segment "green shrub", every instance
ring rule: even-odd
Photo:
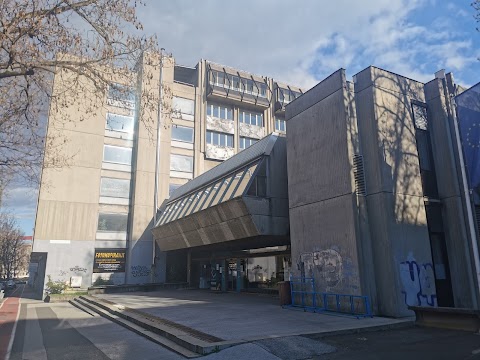
[[[59,280],[53,281],[52,280],[50,275],[47,275],[48,279],[48,281],[46,284],[46,291],[47,291],[51,294],[61,294],[67,287],[67,286],[64,282]]]

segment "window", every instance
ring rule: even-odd
[[[120,147],[109,145],[104,145],[104,152],[103,161],[106,162],[115,163],[120,164],[131,165],[132,152],[131,148]]]
[[[430,137],[428,126],[428,122],[427,109],[426,105],[421,105],[416,103],[412,103],[413,118],[415,129],[415,135],[421,175],[423,191],[424,195],[433,198],[438,198],[438,190],[435,169],[433,159],[433,152]]]
[[[239,121],[243,123],[259,126],[263,126],[263,114],[261,113],[242,110],[240,110],[239,115]]]
[[[183,185],[180,184],[169,184],[169,197],[171,196],[173,192],[181,186]]]
[[[171,154],[170,161],[170,170],[184,172],[193,172],[193,158],[192,156],[188,156],[175,154]]]
[[[266,97],[267,88],[265,83],[257,81],[247,78],[236,76],[238,75],[227,74],[221,71],[211,70],[210,83],[213,85],[249,94],[256,96]]]
[[[210,104],[207,104],[207,115],[210,116],[222,119],[231,120],[233,120],[233,111],[231,107],[226,106],[222,105],[212,104],[208,103]]]
[[[116,232],[126,232],[127,230],[128,218],[128,214],[121,214],[103,213],[99,213],[97,231]]]
[[[134,127],[134,118],[129,116],[125,116],[111,113],[107,113],[106,128],[108,130],[123,132],[129,133],[133,133]]]
[[[302,95],[300,92],[295,91],[278,87],[277,90],[278,101],[285,104],[290,102]]]
[[[194,115],[194,101],[192,100],[173,96],[172,99],[172,106],[173,110],[180,112],[181,114]]]
[[[227,147],[233,147],[233,135],[229,134],[212,131],[207,130],[206,139],[206,143],[210,144]]]
[[[275,118],[275,130],[285,132],[286,130],[286,123],[285,119],[277,118]]]
[[[215,72],[215,85],[223,87],[225,84],[225,73],[221,72]]]
[[[257,83],[258,87],[260,90],[260,96],[265,97],[267,97],[267,85],[263,83]]]
[[[172,125],[172,132],[171,137],[172,135],[172,140],[176,140],[191,143],[193,143],[194,129],[192,128],[179,126],[177,125]]]
[[[245,137],[240,137],[240,149],[244,149],[252,145],[258,141],[259,140],[251,138]]]
[[[134,88],[115,83],[109,85],[108,90],[107,98],[108,102],[112,105],[117,105],[130,108],[135,108],[135,92]]]
[[[130,180],[125,179],[105,178],[101,177],[101,183],[100,196],[112,197],[123,198],[129,198],[130,188]]]

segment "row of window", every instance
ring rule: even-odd
[[[285,104],[290,102],[302,95],[300,92],[295,91],[288,89],[282,88],[278,87],[280,88],[277,88],[277,97],[278,101]]]
[[[233,120],[233,111],[232,107],[228,107],[230,106],[216,104],[208,103],[207,106],[207,115],[221,119],[229,120]]]
[[[134,129],[134,118],[129,116],[120,115],[107,112],[106,129],[113,131],[128,133],[133,133]],[[189,127],[185,127],[177,125],[172,125],[172,139],[185,142],[193,143],[194,129]],[[262,127],[263,127],[263,113],[241,110],[239,113],[239,122]],[[232,109],[221,105],[209,104],[207,114],[218,118],[232,120]],[[276,118],[275,121],[275,129],[278,130],[285,131],[285,120]]]
[[[256,81],[252,79],[245,78],[220,71],[212,70],[210,82],[215,85],[221,87],[237,91],[255,96],[267,97],[267,86],[265,83]]]
[[[263,127],[263,114],[258,112],[254,112],[250,111],[240,110],[239,115],[239,122],[258,126]]]
[[[234,141],[234,137],[232,134],[228,134],[214,131],[207,130],[206,139],[207,144],[212,144],[212,145],[228,147],[233,148]],[[245,137],[240,137],[240,141],[239,145],[240,149],[244,149],[252,145],[259,140],[251,138]]]

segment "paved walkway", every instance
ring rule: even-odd
[[[414,319],[393,319],[377,317],[373,318],[358,319],[351,317],[337,316],[305,312],[297,310],[283,309],[278,305],[278,298],[264,295],[237,293],[214,293],[209,291],[195,290],[162,290],[157,292],[144,292],[94,295],[100,298],[163,318],[226,340],[252,341],[260,339],[277,337],[336,332],[369,327],[384,326],[388,327],[412,321]]]
[[[20,304],[21,295],[23,291],[23,285],[11,293],[8,298],[5,298],[0,306],[0,359],[5,359],[9,350],[9,346],[13,331],[15,326]]]

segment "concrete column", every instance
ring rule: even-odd
[[[237,259],[236,268],[237,272],[236,281],[236,291],[239,292],[241,291],[242,285],[242,280],[241,269],[242,271],[241,263],[241,259]]]
[[[191,250],[189,249],[187,253],[187,282],[191,287]]]
[[[222,259],[221,262],[222,273],[221,276],[221,288],[222,292],[225,292],[227,289],[227,272],[226,259]]]

